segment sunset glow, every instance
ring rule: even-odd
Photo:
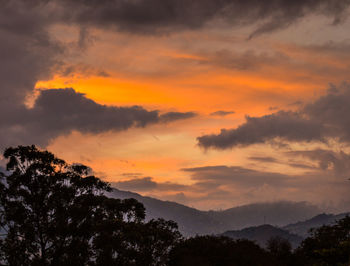
[[[47,149],[70,162],[79,162],[90,166],[96,174],[118,188],[132,191],[166,200],[172,200],[202,209],[221,209],[248,203],[284,200],[310,202],[329,209],[344,210],[350,202],[348,178],[350,158],[348,123],[350,99],[349,71],[350,67],[349,8],[325,10],[322,4],[313,8],[307,6],[294,16],[283,6],[257,6],[250,9],[243,5],[240,12],[230,5],[218,8],[214,13],[203,4],[202,9],[176,6],[183,11],[150,18],[149,14],[128,18],[117,14],[111,17],[96,14],[104,11],[96,6],[94,12],[83,13],[89,6],[83,8],[72,5],[71,10],[81,10],[76,14],[65,6],[53,1],[46,5],[29,7],[28,16],[39,19],[28,26],[30,36],[12,29],[14,34],[3,30],[2,40],[12,40],[4,47],[14,56],[3,59],[9,69],[2,69],[1,78],[5,80],[2,97],[6,111],[13,119],[3,119],[7,129],[2,131],[2,149],[10,145],[35,144]],[[140,12],[135,1],[133,10],[126,12],[134,15]],[[27,44],[22,48],[17,42],[21,40]],[[85,5],[82,0],[75,5]],[[248,13],[244,18],[239,12]],[[9,75],[11,69],[17,73]]]

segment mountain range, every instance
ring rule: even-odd
[[[297,248],[304,238],[298,235],[290,233],[290,232],[281,228],[278,228],[271,225],[265,224],[263,225],[245,228],[241,230],[237,230],[227,231],[221,235],[236,239],[246,239],[254,241],[262,247],[265,247],[269,239],[276,237],[282,238],[288,240],[293,248]]]
[[[311,227],[329,223],[337,217],[327,216],[329,219],[321,219],[324,215],[309,221],[308,220],[322,212],[318,207],[304,202],[293,202],[283,201],[267,203],[259,203],[246,205],[232,208],[220,211],[204,211],[193,208],[174,202],[161,200],[149,197],[142,196],[139,194],[132,192],[114,189],[107,196],[121,199],[130,198],[134,198],[144,204],[146,211],[146,220],[157,218],[163,218],[167,220],[172,220],[178,223],[179,229],[183,235],[188,236],[211,234],[220,234],[227,231],[240,230],[244,228],[258,226],[264,224],[269,224],[283,229],[289,231],[294,234],[300,234],[300,236],[305,237],[305,232]]]
[[[310,233],[310,229],[315,228],[321,227],[323,225],[330,225],[341,219],[342,219],[348,215],[350,215],[350,213],[343,213],[335,215],[333,214],[328,214],[322,213],[309,219],[305,221],[295,223],[284,226],[283,229],[288,231],[293,234],[296,234],[303,237],[304,238],[308,237]]]

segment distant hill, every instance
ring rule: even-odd
[[[252,227],[245,228],[241,230],[237,230],[227,231],[220,235],[229,237],[235,239],[246,239],[254,241],[262,247],[266,246],[268,240],[273,237],[280,237],[288,240],[291,244],[293,248],[297,248],[303,239],[302,237],[295,234],[292,234],[286,230],[272,226],[272,225],[265,224],[260,226]]]
[[[298,202],[278,201],[280,202],[266,203],[258,203],[240,206],[221,211],[209,211],[208,214],[216,219],[226,221],[227,225],[231,226],[230,230],[240,229],[264,224],[269,224],[280,227],[292,222],[289,221],[295,221],[295,222],[308,219],[321,212],[320,209],[313,205],[302,202]]]
[[[124,199],[127,198],[134,198],[143,203],[146,209],[146,219],[159,218],[163,218],[169,220],[173,220],[178,223],[180,231],[186,236],[209,234],[218,234],[230,230],[236,230],[251,226],[261,225],[265,222],[273,225],[280,226],[308,219],[321,212],[317,207],[308,204],[304,202],[288,202],[262,203],[246,205],[229,209],[222,211],[202,211],[173,202],[159,200],[154,198],[142,196],[136,193],[114,189],[107,195],[111,197]]]
[[[297,234],[305,238],[309,235],[309,230],[312,228],[316,228],[320,227],[324,225],[330,225],[343,218],[347,215],[350,215],[350,213],[344,213],[336,215],[332,214],[324,214],[324,213],[316,216],[308,220],[291,224],[285,226],[282,228],[292,233]]]
[[[136,193],[117,190],[118,189],[114,189],[113,192],[107,194],[111,197],[124,199],[127,198],[133,198],[143,203],[146,209],[146,219],[149,220],[153,218],[163,218],[167,220],[172,220],[177,222],[180,230],[184,235],[189,236],[199,234],[211,234],[223,231],[225,227],[220,222],[209,216],[204,212],[174,202],[166,201],[162,201],[154,198],[142,196]]]

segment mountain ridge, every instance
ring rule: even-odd
[[[141,195],[134,192],[124,191],[113,188],[112,192],[107,193],[107,196],[121,199],[130,198],[134,198],[144,204],[146,211],[146,221],[155,218],[163,218],[167,220],[172,220],[178,223],[180,232],[187,236],[210,234],[219,234],[226,231],[233,230],[239,230],[248,227],[261,225],[266,222],[275,226],[281,227],[287,224],[292,224],[301,221],[309,219],[321,212],[317,207],[303,202],[290,202],[284,201],[269,203],[257,203],[230,208],[222,211],[203,211],[174,202],[170,201],[165,201]]]
[[[322,213],[315,216],[310,219],[303,221],[286,225],[286,226],[281,227],[284,229],[290,232],[301,236],[305,238],[309,236],[309,230],[313,228],[317,228],[322,226],[325,225],[331,225],[335,223],[336,221],[344,218],[348,215],[350,215],[350,212],[344,212],[346,213],[334,214],[330,214]]]
[[[235,239],[246,239],[254,241],[262,247],[266,247],[268,240],[272,238],[277,237],[282,238],[288,240],[291,244],[294,249],[299,246],[303,239],[303,237],[289,232],[289,231],[267,224],[263,224],[263,225],[245,228],[241,230],[233,230],[227,231],[221,234],[221,235],[229,237]]]

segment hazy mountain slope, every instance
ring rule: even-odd
[[[220,225],[220,222],[209,216],[205,212],[192,208],[173,202],[167,201],[163,201],[149,197],[145,197],[135,193],[117,190],[118,189],[114,189],[113,192],[108,194],[108,196],[122,199],[129,198],[134,198],[144,204],[146,211],[146,216],[147,220],[154,218],[163,218],[167,220],[172,220],[177,222],[180,230],[183,234],[187,236],[199,234],[211,234],[224,231],[225,227]]]
[[[280,237],[286,239],[291,243],[293,248],[295,248],[302,242],[303,238],[297,235],[291,233],[285,230],[266,224],[254,227],[250,227],[239,230],[226,231],[222,235],[230,237],[234,239],[246,239],[254,241],[261,246],[264,247],[266,246],[268,240],[272,237]]]
[[[321,214],[314,217],[308,220],[287,225],[282,228],[292,233],[297,234],[303,237],[307,237],[308,236],[308,232],[311,228],[315,228],[319,227],[323,225],[329,225],[334,223],[338,220],[343,219],[346,215],[350,215],[350,213],[344,213],[336,215],[330,214]]]
[[[318,207],[302,202],[295,202],[279,201],[281,202],[265,203],[259,203],[241,206],[221,211],[211,211],[207,213],[216,219],[225,221],[226,224],[231,226],[231,229],[239,229],[251,226],[255,226],[265,224],[269,224],[277,226],[282,226],[287,224],[291,221],[301,221],[309,218],[321,212]]]
[[[302,202],[300,203],[285,202],[267,203],[252,204],[221,211],[201,211],[173,202],[163,201],[149,197],[145,197],[135,193],[115,189],[107,196],[118,198],[134,198],[143,203],[146,209],[147,219],[157,218],[161,217],[165,219],[177,221],[180,230],[184,235],[189,236],[199,234],[218,234],[228,230],[235,230],[250,226],[256,226],[264,223],[264,216],[266,223],[277,225],[283,225],[307,219],[319,213],[319,210],[315,207]]]

